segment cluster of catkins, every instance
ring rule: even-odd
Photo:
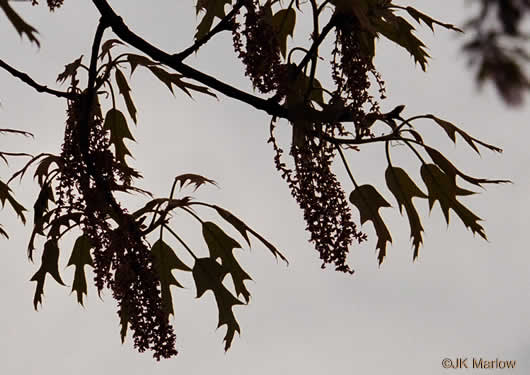
[[[348,249],[354,240],[361,242],[367,237],[358,230],[352,220],[349,206],[344,191],[332,170],[332,164],[335,154],[335,146],[321,139],[308,135],[304,137],[303,143],[293,142],[289,151],[294,163],[294,169],[289,168],[282,160],[283,151],[276,142],[273,131],[268,142],[272,142],[275,151],[275,165],[290,187],[292,194],[304,212],[304,218],[313,243],[323,262],[322,266],[333,264],[338,271],[354,273],[347,264]],[[290,86],[297,84],[298,76],[292,74],[291,64],[283,62],[280,52],[280,43],[272,26],[267,21],[265,5],[260,5],[258,1],[249,1],[242,25],[236,22],[233,32],[234,48],[246,68],[246,73],[256,89],[263,93],[273,93],[276,100],[280,103],[287,104]],[[331,64],[335,89],[332,101],[344,102],[344,109],[351,113],[354,124],[360,124],[366,115],[366,111],[379,112],[377,102],[369,95],[370,81],[369,75],[373,76],[379,85],[381,97],[384,98],[384,86],[369,57],[363,55],[359,41],[358,24],[354,17],[336,16],[334,26],[336,37]],[[315,123],[311,125],[330,136],[349,134],[343,124],[335,122]],[[311,95],[306,95],[306,106],[312,106]],[[276,118],[271,123],[271,130],[275,128]],[[315,88],[307,87],[309,91]]]
[[[110,289],[119,306],[118,312],[123,327],[131,326],[135,347],[140,351],[153,350],[155,358],[167,358],[177,354],[175,347],[175,334],[163,310],[158,277],[148,245],[143,236],[139,224],[117,203],[112,194],[119,181],[127,181],[129,177],[123,175],[123,168],[115,159],[111,152],[108,132],[104,128],[97,102],[88,111],[86,95],[81,95],[80,99],[69,101],[64,143],[62,149],[62,169],[59,175],[58,204],[66,212],[74,210],[83,213],[81,223],[83,231],[91,242],[96,286],[100,293],[105,286]],[[118,223],[118,227],[112,227],[108,220],[111,216]]]

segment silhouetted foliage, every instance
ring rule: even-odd
[[[477,154],[482,147],[499,153],[502,149],[478,140],[450,122],[428,113],[405,118],[403,104],[386,113],[381,110],[386,84],[373,63],[377,38],[385,37],[407,51],[424,71],[430,58],[422,41],[414,33],[414,23],[460,32],[456,26],[436,20],[414,8],[395,5],[389,0],[327,0],[323,1],[197,0],[197,12],[200,16],[193,44],[178,54],[168,54],[133,32],[105,0],[91,1],[101,15],[87,65],[82,56],[67,65],[57,78],[59,84],[68,83],[67,91],[53,90],[34,81],[31,77],[0,60],[0,67],[36,90],[66,100],[67,114],[62,149],[56,154],[0,153],[3,160],[16,156],[30,156],[29,162],[11,178],[22,178],[31,166],[41,190],[33,205],[33,229],[28,246],[28,258],[42,248],[41,265],[31,280],[37,282],[34,300],[35,310],[41,302],[47,273],[64,286],[58,267],[64,237],[78,231],[67,265],[75,267],[72,289],[81,305],[87,292],[85,266],[94,267],[94,283],[99,293],[108,288],[118,303],[122,342],[130,326],[135,346],[139,351],[152,350],[156,359],[175,356],[175,334],[168,318],[174,314],[171,286],[182,287],[172,271],[190,272],[195,282],[198,298],[211,289],[218,307],[219,326],[226,325],[225,350],[229,348],[240,327],[231,307],[249,302],[250,293],[244,282],[252,277],[240,266],[233,251],[242,247],[216,223],[202,220],[200,208],[218,213],[220,222],[232,226],[250,246],[249,234],[257,238],[273,255],[287,261],[280,251],[235,215],[222,207],[185,196],[176,197],[178,187],[216,184],[213,180],[190,172],[174,178],[168,197],[155,197],[133,185],[142,175],[128,164],[126,156],[132,156],[124,139],[135,141],[128,122],[137,122],[137,109],[128,80],[139,67],[148,71],[173,93],[176,87],[188,96],[224,94],[270,115],[270,140],[275,154],[274,163],[304,214],[311,241],[320,255],[323,267],[332,264],[337,271],[354,273],[346,259],[353,242],[367,239],[354,220],[348,200],[359,212],[361,225],[371,220],[377,237],[378,263],[382,264],[392,237],[380,209],[392,206],[373,185],[357,183],[344,151],[355,152],[368,143],[382,143],[388,165],[385,174],[386,185],[409,220],[414,259],[418,256],[424,228],[412,198],[428,199],[430,209],[438,201],[447,222],[452,209],[468,229],[486,239],[479,217],[457,200],[474,192],[458,185],[457,177],[471,185],[496,184],[509,181],[477,178],[463,173],[439,151],[426,142],[414,124],[422,120],[440,128],[455,143],[458,134]],[[252,95],[184,64],[184,60],[210,41],[215,34],[226,31],[232,33],[234,50],[259,95]],[[499,34],[483,31],[482,17],[468,24],[477,30],[476,38],[464,48],[482,57],[479,80],[493,78],[508,103],[518,103],[524,86],[522,69],[502,54],[506,51],[495,44]],[[484,13],[496,4],[504,35],[520,37],[519,25],[528,7],[528,1],[484,2]],[[201,226],[208,256],[199,256],[170,224],[172,212],[185,212]],[[390,144],[403,143],[418,160],[423,189],[403,169],[392,162]],[[23,20],[5,0],[0,0],[0,6],[19,34],[39,45],[37,30]],[[310,16],[313,24],[308,46],[290,46],[298,18]],[[116,199],[116,192],[141,193],[149,197],[142,208],[132,212]],[[0,181],[0,201],[9,203],[24,223],[24,207],[16,201],[8,185]],[[349,199],[332,169],[337,154],[351,181]],[[317,76],[317,66],[322,58],[330,63],[331,84],[325,88]],[[293,128],[290,140],[276,139],[275,128],[287,124]],[[334,42],[331,56],[319,56],[319,46],[328,38]],[[47,0],[51,11],[60,7],[64,1]],[[194,262],[188,266],[178,254],[189,253]],[[88,73],[87,87],[81,87],[78,75]],[[223,283],[227,274],[233,279],[233,291]],[[378,125],[387,131],[376,137],[372,130]],[[104,40],[105,30],[113,30],[115,38]],[[126,45],[137,48],[142,54],[128,53]],[[2,133],[29,134],[11,129],[0,129]],[[174,245],[164,239],[163,233],[172,234]],[[7,237],[7,232],[0,226],[0,234]]]
[[[530,35],[529,31],[523,29],[523,22],[530,13],[530,0],[478,0],[480,9],[476,16],[470,19],[465,28],[470,31],[471,39],[463,46],[464,50],[470,57],[470,65],[477,67],[477,81],[481,85],[486,81],[493,81],[498,92],[508,105],[519,105],[523,103],[524,96],[530,88],[530,81],[525,70],[530,58],[530,54],[525,47]]]

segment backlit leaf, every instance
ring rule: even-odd
[[[109,39],[102,44],[101,49],[100,57],[102,60],[104,56],[109,53],[112,48],[118,45],[124,45],[124,44],[121,40],[117,39]]]
[[[153,245],[151,250],[154,260],[154,266],[159,276],[161,287],[162,307],[167,316],[174,314],[171,292],[170,287],[172,285],[182,288],[182,286],[175,278],[172,273],[172,270],[176,269],[184,271],[191,271],[191,269],[179,259],[171,247],[161,240],[157,240]]]
[[[45,244],[41,261],[41,265],[37,272],[32,277],[29,281],[36,281],[37,283],[33,302],[35,310],[37,310],[38,304],[42,302],[42,298],[46,274],[50,274],[60,285],[65,285],[60,276],[58,268],[59,250],[58,245],[56,240],[48,240]]]
[[[40,48],[40,43],[34,34],[38,34],[37,30],[33,27],[25,22],[15,11],[9,4],[7,0],[0,0],[0,6],[13,26],[14,26],[16,30],[20,36],[26,35],[30,41],[36,43]]]
[[[38,223],[42,218],[44,214],[48,211],[48,202],[55,202],[53,191],[50,185],[43,185],[33,207],[34,209],[34,224]]]
[[[58,156],[50,154],[45,154],[45,157],[40,161],[38,166],[35,171],[34,176],[41,187],[44,183],[47,178],[48,178],[50,166],[54,163],[59,167],[62,166],[62,158]]]
[[[447,223],[449,223],[449,209],[454,210],[466,227],[470,229],[473,233],[477,233],[485,239],[487,239],[483,227],[477,222],[482,220],[455,199],[459,195],[469,195],[474,193],[457,186],[452,176],[448,175],[434,164],[424,164],[421,168],[421,176],[428,189],[429,205],[431,209],[436,201],[439,201],[443,213]]]
[[[249,245],[250,247],[250,241],[247,232],[249,232],[252,234],[266,246],[276,258],[279,257],[288,264],[286,257],[274,246],[270,243],[264,238],[247,225],[241,220],[230,212],[218,206],[214,205],[213,208],[218,212],[220,216],[232,225],[235,229],[239,231]]]
[[[222,280],[228,272],[226,268],[218,263],[213,258],[199,258],[196,261],[192,271],[197,290],[197,298],[201,297],[207,290],[212,290],[218,307],[219,315],[218,327],[227,324],[227,331],[224,338],[225,344],[225,351],[229,349],[236,331],[240,334],[240,328],[238,323],[232,310],[232,306],[243,304],[222,284]]]
[[[236,248],[241,248],[240,244],[235,240],[227,235],[222,229],[212,222],[204,222],[202,230],[203,236],[207,244],[212,259],[216,259],[220,258],[224,269],[230,273],[233,281],[237,296],[243,295],[244,299],[248,302],[250,298],[250,294],[244,284],[244,280],[251,280],[251,278],[241,267],[234,256],[232,251]]]
[[[197,31],[195,35],[195,39],[200,39],[204,37],[210,30],[212,26],[215,17],[222,19],[225,15],[224,9],[226,5],[231,4],[232,0],[198,0],[196,7],[196,14],[198,15],[201,11],[205,11],[205,14],[197,27]]]
[[[130,53],[126,55],[128,61],[131,67],[131,75],[133,74],[139,64],[140,65],[146,67],[157,65],[160,65],[147,57],[145,56],[133,54]]]
[[[78,59],[69,64],[65,65],[65,68],[63,72],[59,74],[57,78],[57,82],[63,83],[65,81],[70,77],[75,77],[77,73],[78,68],[81,66],[83,55],[81,55]]]
[[[503,183],[510,183],[510,180],[492,180],[480,178],[475,178],[467,175],[458,170],[455,166],[438,151],[430,147],[425,146],[425,149],[435,164],[447,174],[454,181],[456,181],[456,177],[457,175],[466,181],[477,186],[481,186],[481,184],[490,183],[496,184]]]
[[[287,37],[289,36],[293,37],[294,30],[296,21],[296,11],[292,8],[283,9],[277,12],[272,18],[272,25],[277,36],[280,42],[280,51],[283,57],[286,58]]]
[[[163,69],[156,66],[147,66],[148,69],[162,82],[167,86],[170,91],[174,94],[173,85],[177,86],[177,87],[183,91],[191,98],[192,96],[190,90],[200,92],[217,98],[217,96],[208,89],[208,87],[193,84],[183,81],[184,76],[178,73],[170,73]]]
[[[124,139],[128,138],[134,141],[134,139],[128,127],[125,117],[122,112],[116,109],[112,108],[107,112],[104,123],[104,129],[110,132],[110,142],[115,146],[116,159],[126,164],[125,157],[127,155],[131,155],[124,143]]]
[[[387,38],[406,49],[413,57],[416,63],[419,63],[423,71],[426,71],[427,60],[430,56],[425,50],[426,47],[423,42],[416,37],[412,32],[416,29],[403,18],[395,15],[390,11],[385,13],[384,17],[377,18],[377,21],[374,22],[377,30]]]
[[[0,201],[3,208],[7,200],[11,206],[16,213],[20,220],[25,224],[26,220],[24,214],[25,208],[19,203],[16,200],[11,193],[11,190],[7,184],[0,180]]]
[[[458,28],[451,24],[441,22],[432,18],[429,16],[419,11],[412,7],[408,6],[405,8],[411,17],[412,17],[417,21],[415,22],[422,23],[419,21],[423,21],[433,32],[434,30],[433,24],[436,24],[445,28],[448,29],[460,32],[464,32]]]
[[[376,249],[379,249],[378,258],[379,264],[382,263],[386,254],[386,250],[387,242],[392,242],[391,235],[381,217],[378,210],[383,207],[392,207],[379,193],[372,185],[363,185],[356,188],[350,195],[349,199],[352,204],[356,206],[360,213],[361,224],[363,224],[369,220],[373,223],[378,239]]]
[[[131,96],[130,93],[131,90],[123,73],[118,69],[116,69],[115,76],[116,81],[120,92],[123,96],[126,103],[127,109],[129,114],[135,123],[137,123],[136,115],[137,111]]]
[[[205,184],[211,184],[217,187],[217,183],[213,180],[207,178],[197,174],[187,173],[189,174],[184,174],[177,176],[174,180],[176,184],[180,184],[181,188],[183,188],[188,185],[194,185],[194,190],[197,190],[201,186]]]
[[[443,128],[451,140],[456,144],[456,133],[458,133],[476,152],[480,154],[480,152],[476,144],[480,145],[493,151],[501,153],[502,149],[492,145],[483,142],[477,139],[472,137],[468,134],[451,123],[447,121],[438,118],[431,114],[426,116],[426,117],[431,119],[435,121],[439,126]]]
[[[388,166],[385,175],[387,185],[389,189],[396,198],[401,214],[404,206],[408,218],[411,231],[411,237],[414,249],[413,259],[417,258],[419,248],[422,242],[422,236],[423,228],[421,224],[420,218],[416,209],[412,202],[412,198],[416,197],[427,198],[427,197],[417,186],[414,182],[402,168]]]
[[[86,265],[94,267],[90,251],[92,247],[89,239],[84,234],[76,239],[70,258],[68,262],[67,266],[75,266],[74,278],[72,286],[72,292],[76,292],[77,296],[77,300],[79,304],[83,305],[83,295],[87,295],[87,285],[84,267]]]

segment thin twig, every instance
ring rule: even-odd
[[[0,67],[8,72],[15,77],[20,79],[25,83],[32,87],[37,91],[43,93],[47,93],[62,98],[73,99],[78,98],[79,94],[72,92],[64,92],[48,88],[48,87],[40,84],[34,81],[29,75],[14,68],[9,65],[0,59]]]

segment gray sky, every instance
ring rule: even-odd
[[[0,374],[172,374],[180,372],[188,374],[307,374],[342,373],[405,374],[494,373],[487,370],[444,370],[440,364],[445,357],[517,360],[517,367],[510,374],[529,374],[530,328],[525,322],[530,312],[530,257],[525,236],[530,222],[528,129],[529,107],[507,111],[489,85],[479,94],[458,48],[462,41],[455,34],[440,30],[433,36],[429,29],[419,32],[433,58],[425,75],[406,52],[384,42],[378,43],[376,64],[387,84],[389,99],[382,104],[383,111],[407,103],[406,116],[429,112],[454,122],[478,138],[505,148],[501,156],[484,151],[479,158],[459,138],[456,148],[441,131],[426,131],[428,142],[446,152],[459,168],[480,177],[513,179],[514,185],[492,186],[480,194],[461,200],[483,219],[489,242],[473,236],[453,213],[448,228],[437,203],[429,217],[427,202],[416,201],[425,226],[424,244],[417,262],[413,263],[408,224],[396,209],[381,210],[394,238],[384,263],[379,269],[374,251],[376,239],[371,223],[362,227],[371,239],[361,246],[352,246],[349,260],[356,273],[351,277],[329,270],[321,271],[318,254],[309,243],[302,214],[273,165],[273,151],[267,142],[269,118],[264,114],[220,95],[220,100],[195,95],[195,102],[178,92],[174,98],[147,74],[135,73],[132,82],[133,96],[139,110],[139,124],[132,130],[138,142],[130,146],[136,159],[131,164],[144,173],[139,186],[150,190],[156,195],[167,195],[173,176],[191,171],[216,180],[222,188],[207,187],[198,191],[195,197],[227,207],[282,249],[291,262],[289,267],[277,262],[257,241],[251,251],[243,249],[236,256],[255,281],[247,283],[252,294],[250,305],[235,308],[242,332],[226,355],[223,350],[224,327],[216,331],[217,313],[212,294],[194,300],[194,283],[189,275],[176,275],[188,289],[173,291],[179,356],[156,364],[150,353],[138,354],[132,347],[130,337],[121,345],[115,304],[108,291],[101,302],[92,286],[83,309],[66,287],[61,287],[50,278],[46,284],[44,302],[38,314],[31,306],[35,284],[28,281],[40,264],[40,252],[34,265],[26,260],[26,247],[32,227],[17,224],[9,207],[0,213],[0,219],[12,238],[2,241],[2,312],[0,316]],[[69,1],[53,15],[44,6],[14,5],[40,33],[41,50],[20,39],[2,15],[2,59],[52,87],[63,66],[84,54],[86,63],[98,16],[90,3]],[[66,102],[39,93],[0,71],[0,127],[12,127],[34,132],[35,140],[4,136],[2,150],[59,153],[64,126]],[[192,1],[137,2],[111,1],[114,8],[136,32],[168,51],[179,51],[191,43],[196,20]],[[189,61],[204,71],[251,91],[243,77],[242,66],[233,56],[230,38],[220,37]],[[373,183],[395,208],[396,202],[384,185],[384,145],[374,145],[348,156],[358,182]],[[417,7],[447,22],[461,24],[466,14],[462,2],[403,2]],[[200,252],[207,253],[199,229],[191,219],[178,217],[173,227]],[[21,185],[12,184],[19,200],[30,209],[39,191],[29,175]],[[65,251],[59,263],[64,282],[71,285],[74,268],[65,268],[73,238],[64,241]],[[417,178],[419,166],[412,156],[395,149],[396,159]],[[340,164],[335,169],[348,193],[353,189]],[[21,163],[13,162],[11,170],[0,171],[3,180]],[[141,200],[127,198],[129,206],[141,205]]]

